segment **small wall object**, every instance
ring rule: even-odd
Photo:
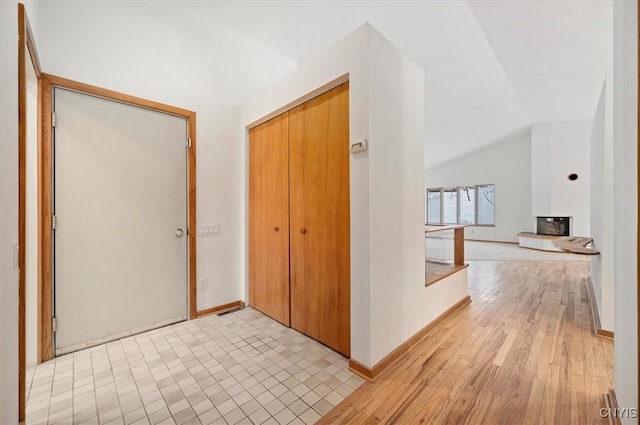
[[[571,181],[576,181],[578,179],[578,175],[576,173],[572,173],[568,175],[568,179]]]

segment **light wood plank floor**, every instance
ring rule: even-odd
[[[469,264],[469,283],[472,302],[431,331],[422,340],[372,383],[364,384],[324,417],[318,424],[428,424],[529,425],[608,424],[607,420],[599,418],[599,409],[604,406],[603,395],[611,384],[613,367],[613,341],[594,336],[591,330],[585,285],[588,263],[583,261],[482,261]]]

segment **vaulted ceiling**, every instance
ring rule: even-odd
[[[433,166],[495,142],[536,122],[592,119],[605,75],[610,71],[612,50],[612,0],[553,1],[549,0],[389,1],[205,1],[182,0],[186,6],[244,34],[297,62],[301,62],[326,48],[365,22],[369,22],[425,71],[426,166]]]

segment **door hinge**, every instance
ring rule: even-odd
[[[56,228],[57,221],[56,216],[57,215],[52,215],[52,230],[55,230]]]
[[[191,148],[192,145],[191,138],[187,138],[187,147],[190,148]]]
[[[56,128],[56,113],[54,112],[52,112],[52,127]]]
[[[57,321],[56,317],[53,317],[52,320],[52,331],[55,332],[57,331]]]

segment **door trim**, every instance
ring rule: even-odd
[[[196,256],[196,112],[133,96],[44,73],[42,77],[40,119],[42,126],[40,150],[42,160],[40,178],[42,214],[40,218],[42,223],[41,256],[41,295],[42,299],[39,322],[41,330],[41,360],[45,361],[54,358],[52,319],[53,270],[52,243],[52,176],[53,171],[51,118],[52,106],[52,88],[56,87],[102,98],[184,118],[187,120],[187,129],[191,144],[187,152],[187,184],[188,262],[187,267],[188,319],[197,318]]]
[[[24,422],[26,417],[26,267],[26,199],[27,195],[26,184],[27,106],[27,53],[30,56],[38,82],[38,90],[40,90],[40,82],[42,78],[39,59],[32,31],[23,3],[18,3],[18,10],[17,14],[18,20],[18,265],[19,269],[18,288],[18,414],[19,422]],[[39,139],[40,128],[36,130]]]

